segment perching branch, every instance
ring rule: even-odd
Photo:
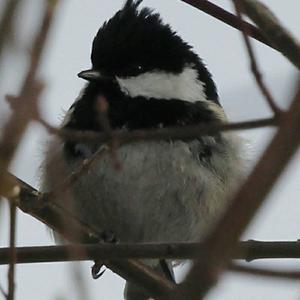
[[[103,243],[101,244],[76,244],[64,246],[50,246],[28,247],[22,247],[16,248],[16,263],[21,264],[26,263],[44,263],[70,261],[93,260],[153,259],[157,258],[162,259],[195,259],[200,256],[205,257],[203,249],[204,245],[201,243],[144,243],[124,244],[126,243],[114,244]],[[232,258],[250,261],[262,259],[300,259],[300,242],[281,242],[277,241],[273,242],[267,242],[250,240],[252,241],[239,242]],[[10,259],[10,248],[0,248],[0,265],[8,264]],[[69,256],[72,252],[72,257]]]

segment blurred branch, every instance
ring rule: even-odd
[[[237,241],[263,202],[286,167],[288,163],[299,147],[300,141],[299,130],[300,132],[300,85],[299,85],[294,99],[287,113],[281,114],[279,129],[251,174],[247,179],[235,196],[225,213],[204,241],[207,255],[205,260],[197,260],[184,281],[174,292],[163,299],[202,299],[216,282],[218,277],[225,269],[237,246]],[[240,0],[244,12],[255,21],[273,44],[292,62],[298,67],[300,67],[300,48],[298,44],[290,34],[279,24],[277,20],[264,5],[255,0]]]
[[[248,35],[266,45],[272,48],[276,49],[263,34],[260,29],[248,22],[242,21],[233,14],[214,4],[209,1],[205,0],[181,0],[186,3],[187,3],[200,10],[215,18],[232,27],[242,32],[242,27],[245,27]]]
[[[9,34],[12,33],[12,25],[15,12],[17,7],[20,2],[20,0],[7,0],[1,17],[0,26],[0,58],[1,60],[3,50],[7,41],[9,40]]]
[[[81,237],[80,241],[74,241],[72,242],[91,243],[96,243],[101,242],[102,232],[82,222],[62,207],[60,207],[58,203],[49,199],[49,201],[41,201],[42,195],[36,190],[27,184],[10,174],[6,174],[7,177],[13,177],[18,184],[20,189],[20,195],[18,199],[17,206],[26,213],[32,216],[45,224],[71,242],[74,237]],[[118,260],[112,260],[110,261],[105,261],[105,265],[110,269],[126,279],[133,281],[142,286],[153,296],[161,295],[174,289],[175,285],[166,279],[160,276],[155,272],[138,261],[130,260],[126,260],[122,261]],[[73,234],[75,230],[76,235]]]
[[[246,15],[254,21],[263,33],[278,50],[300,71],[300,53],[299,42],[281,25],[279,21],[273,13],[263,4],[259,1],[255,0],[240,0],[241,9]]]
[[[274,270],[263,268],[258,268],[239,265],[235,264],[231,264],[229,267],[229,271],[242,273],[243,274],[256,276],[260,276],[279,279],[294,280],[300,280],[300,272],[298,271],[284,270],[277,271],[279,270]]]
[[[38,99],[43,87],[36,79],[36,74],[42,55],[54,12],[55,5],[58,1],[49,1],[46,2],[45,11],[40,31],[37,35],[33,44],[33,48],[30,58],[30,64],[21,89],[20,93],[18,97],[7,97],[13,109],[11,117],[4,127],[2,137],[0,141],[0,193],[10,199],[10,261],[8,273],[8,300],[13,300],[14,296],[15,284],[14,280],[16,255],[15,250],[16,220],[16,207],[15,200],[20,190],[18,189],[15,181],[10,177],[6,176],[5,170],[8,169],[23,135],[33,114],[38,110],[37,105]],[[6,35],[7,25],[11,25],[11,18],[18,2],[12,1],[7,4],[7,10],[4,14],[2,21],[4,22],[0,28],[0,39],[0,51],[2,50]]]
[[[205,261],[199,259],[192,268],[190,272],[178,291],[175,291],[173,296],[177,299],[182,299],[184,294],[190,299],[202,299],[205,295],[215,283],[221,272],[225,269],[237,246],[237,241],[274,185],[299,147],[300,139],[299,133],[300,129],[300,85],[288,112],[282,115],[278,131],[264,153],[252,172],[235,196],[224,215],[218,222],[216,226],[208,236],[204,242],[207,255]],[[176,292],[178,292],[178,298],[176,298]]]
[[[3,296],[6,300],[8,296],[2,286],[0,284],[0,292]]]
[[[119,144],[117,139],[115,138],[114,133],[110,125],[110,122],[107,113],[109,106],[109,104],[105,96],[99,96],[96,103],[96,109],[98,113],[98,120],[105,135],[109,137],[110,138],[109,143],[109,149],[113,163],[115,169],[119,169],[121,168],[121,164],[118,158],[116,150],[117,150]]]
[[[188,140],[207,135],[214,135],[222,131],[246,130],[251,129],[274,126],[278,126],[278,119],[273,117],[269,118],[240,122],[223,124],[203,124],[195,126],[174,127],[149,130],[135,130],[131,131],[115,130],[111,132],[120,145],[143,141],[148,141],[165,139],[180,140]],[[63,130],[55,128],[43,121],[42,125],[46,127],[49,133],[59,135],[63,140],[72,141],[77,141],[95,143],[105,143],[111,139],[110,135],[104,133],[100,133],[89,131]]]
[[[281,112],[269,90],[265,84],[263,80],[262,75],[259,69],[254,52],[252,45],[247,32],[247,28],[246,28],[243,23],[242,28],[242,33],[250,61],[251,69],[257,84],[260,90],[265,98],[267,102],[274,114],[279,116]],[[234,5],[236,10],[237,17],[242,21],[242,17],[240,8],[240,4],[239,0],[233,0]]]
[[[2,137],[0,141],[0,194],[6,194],[10,189],[14,189],[15,185],[13,182],[7,182],[3,176],[3,171],[7,170],[16,151],[20,141],[32,117],[36,112],[38,99],[43,87],[41,83],[36,80],[36,75],[45,47],[45,43],[51,26],[55,8],[58,0],[47,0],[41,27],[33,43],[30,59],[30,64],[21,89],[20,93],[18,97],[9,97],[9,99],[13,108],[13,112],[11,117],[4,127]]]
[[[138,259],[152,259],[156,258],[165,259],[193,259],[206,256],[202,243],[158,243],[112,244],[104,243],[102,244],[73,244],[65,246],[56,246],[24,247],[16,248],[16,263],[40,263],[70,261],[93,260]],[[273,242],[256,241],[252,241],[239,242],[232,257],[234,259],[240,259],[250,261],[261,259],[300,259],[300,242],[281,242],[277,241]],[[8,264],[10,259],[10,252],[9,248],[0,248],[0,265]],[[71,257],[70,252],[73,254]]]
[[[10,239],[9,256],[9,260],[8,281],[8,293],[7,300],[14,300],[15,288],[15,273],[16,253],[15,245],[16,235],[16,208],[15,201],[13,200],[11,201],[10,202]]]

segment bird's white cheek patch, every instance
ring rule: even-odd
[[[204,83],[197,79],[198,75],[196,70],[191,67],[186,67],[180,74],[164,73],[165,72],[155,71],[146,73],[133,77],[125,78],[117,77],[117,80],[123,92],[133,97],[142,96],[149,98],[176,99],[186,100],[191,102],[200,101],[207,101],[204,87]]]

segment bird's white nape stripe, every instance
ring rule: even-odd
[[[160,71],[155,71],[144,73],[134,77],[125,78],[117,77],[117,79],[122,91],[132,97],[143,96],[147,98],[177,99],[185,100],[190,102],[203,101],[207,100],[205,93],[204,83],[199,80],[197,71],[191,66],[186,66],[182,72],[178,74],[167,73]]]

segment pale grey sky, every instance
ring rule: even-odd
[[[205,61],[213,74],[219,88],[222,103],[231,120],[243,120],[271,115],[248,71],[248,62],[239,33],[216,20],[179,1],[173,0],[144,0],[144,4],[154,8],[163,15],[164,20],[172,25],[186,41],[193,45],[198,53]],[[86,0],[64,0],[61,5],[48,45],[48,49],[42,66],[41,75],[48,83],[41,105],[44,116],[53,124],[59,124],[60,117],[75,99],[83,85],[83,81],[77,78],[76,74],[90,65],[89,58],[92,39],[100,25],[122,6],[123,0]],[[300,205],[298,199],[300,193],[299,178],[300,156],[297,155],[286,173],[245,234],[245,238],[265,240],[295,240],[299,238],[299,217]],[[74,282],[70,270],[70,264],[60,263],[58,264],[23,265],[17,266],[17,300],[30,299],[78,299]],[[252,278],[239,275],[226,275],[220,281],[219,286],[208,295],[207,300],[257,300],[269,298],[273,300],[292,300],[300,298],[300,286],[295,283]],[[19,18],[22,29],[17,35],[17,49],[11,49],[7,52],[5,60],[1,67],[0,99],[7,93],[16,93],[27,60],[23,50],[30,47],[30,41],[37,23],[35,19],[41,4],[41,0],[24,0],[22,5],[24,9]],[[285,108],[288,104],[296,70],[279,54],[265,46],[255,42],[256,51],[268,84],[272,90],[277,101]],[[24,180],[36,186],[38,185],[38,169],[42,156],[45,131],[33,124],[22,144],[13,171]],[[98,281],[91,280],[90,269],[91,263],[83,263],[82,274],[89,289],[91,299],[121,299],[124,281],[109,271]],[[18,246],[53,244],[44,226],[23,213],[18,213]],[[263,2],[271,7],[280,19],[295,35],[299,37],[299,17],[300,3],[296,1],[269,0]],[[244,132],[243,137],[249,141],[249,154],[254,164],[270,137],[273,131],[265,129]],[[0,226],[0,246],[8,246],[7,236],[8,228],[7,209],[1,211]],[[269,261],[258,261],[255,265],[272,265],[300,267],[300,262],[293,260],[279,262]],[[6,286],[6,267],[0,267],[0,284]],[[2,120],[10,114],[5,104],[1,102],[1,114]],[[213,1],[226,8],[231,9],[231,1],[225,0]],[[0,0],[0,6],[5,1]]]

